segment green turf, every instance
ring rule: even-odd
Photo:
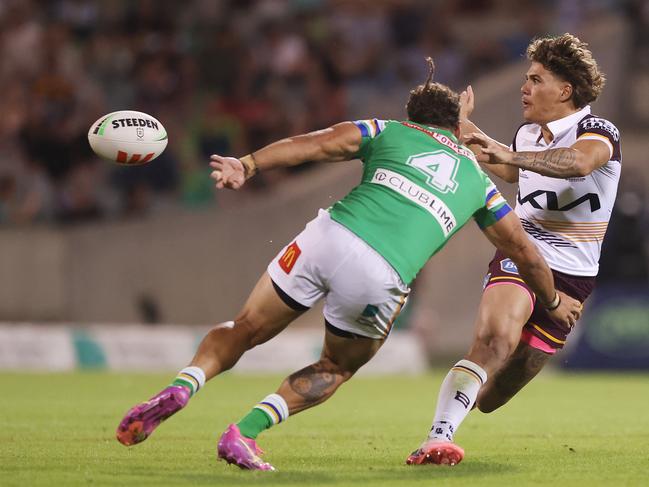
[[[277,472],[249,472],[215,461],[216,438],[228,423],[238,420],[258,400],[276,388],[280,377],[254,378],[227,374],[214,380],[193,399],[190,406],[162,426],[147,442],[132,448],[122,447],[114,438],[114,430],[121,416],[134,402],[144,399],[166,384],[173,375],[126,375],[95,373],[37,375],[0,374],[0,486],[152,485],[377,486],[456,486],[589,485],[614,486],[647,485],[649,474],[649,375],[542,375],[511,403],[492,415],[472,414],[455,437],[468,453],[463,463],[453,468],[432,466],[406,467],[403,460],[427,434],[442,371],[421,377],[355,378],[323,405],[289,419],[287,423],[260,435],[260,443],[267,451],[266,458],[278,468]]]

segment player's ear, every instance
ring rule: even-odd
[[[573,88],[571,84],[569,83],[565,83],[560,92],[560,99],[563,103],[564,102],[568,101],[571,97],[573,92]]]

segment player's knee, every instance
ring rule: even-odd
[[[250,349],[264,342],[263,335],[261,332],[263,327],[263,321],[260,316],[250,312],[243,312],[234,319],[234,327],[246,350]]]
[[[493,322],[487,326],[481,328],[476,337],[474,346],[482,348],[484,352],[490,354],[495,360],[504,361],[515,350],[520,338],[520,325],[512,320],[500,320],[496,323]]]
[[[491,363],[496,362],[500,363],[505,361],[513,349],[508,339],[502,335],[486,333],[477,337],[472,349],[474,355],[476,351],[485,363]]]
[[[254,318],[250,313],[242,312],[233,321],[220,324],[211,329],[208,334],[213,341],[227,347],[227,350],[244,352],[260,343],[259,333],[261,326],[259,321]]]

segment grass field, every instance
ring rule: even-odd
[[[301,414],[260,437],[260,443],[278,472],[248,472],[215,460],[215,440],[228,423],[238,420],[254,403],[277,387],[280,377],[252,377],[227,374],[214,380],[194,398],[189,407],[167,422],[146,443],[127,449],[114,440],[114,430],[123,413],[134,403],[149,396],[167,383],[171,375],[126,375],[99,373],[53,374],[0,374],[0,486],[155,485],[373,486],[458,486],[589,485],[614,486],[649,485],[649,375],[543,375],[509,405],[490,415],[472,413],[455,438],[468,454],[458,467],[405,467],[404,458],[423,440],[431,421],[438,386],[445,372],[440,371],[422,377],[355,378],[324,405]]]

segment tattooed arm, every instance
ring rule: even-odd
[[[507,164],[538,173],[547,176],[561,178],[577,176],[584,176],[588,174],[581,174],[580,166],[578,159],[580,155],[577,150],[570,148],[559,148],[536,152],[511,152],[510,160]]]
[[[504,164],[532,171],[548,177],[563,178],[585,176],[602,166],[609,160],[611,155],[607,144],[594,140],[580,140],[568,148],[550,149],[538,152],[514,152],[480,133],[474,133],[465,138],[468,143],[479,144],[482,148],[482,155],[477,157],[478,161],[489,164]]]

